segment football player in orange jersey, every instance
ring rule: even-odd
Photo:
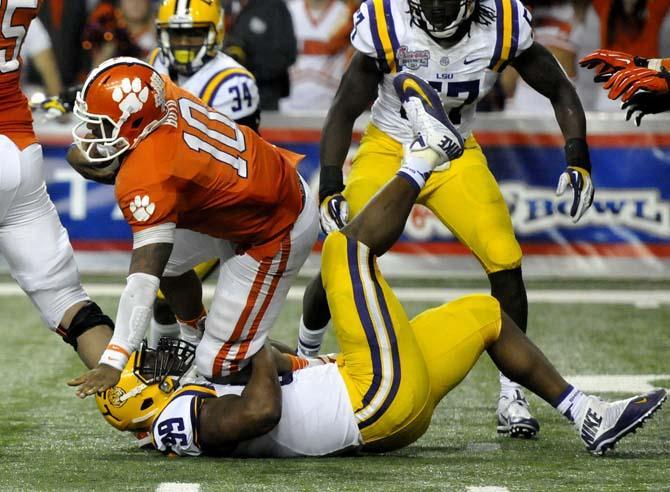
[[[19,81],[22,64],[20,52],[29,26],[41,7],[41,0],[8,0],[0,3],[0,130],[0,252],[7,261],[11,273],[39,311],[43,320],[51,330],[62,336],[64,341],[72,345],[86,366],[93,367],[103,352],[112,335],[113,323],[88,296],[83,289],[67,233],[60,221],[55,207],[47,194],[43,173],[42,151],[33,131],[32,118],[27,99],[20,89]]]
[[[133,250],[127,284],[119,302],[116,331],[95,369],[69,382],[82,398],[115,385],[131,353],[138,348],[149,322],[152,304],[162,278],[173,278],[188,272],[198,263],[216,256],[222,261],[212,308],[206,318],[199,289],[165,290],[166,297],[178,318],[191,321],[192,330],[184,339],[199,343],[195,359],[199,373],[217,382],[247,366],[249,358],[262,347],[284,301],[294,277],[306,259],[318,234],[318,207],[295,167],[301,156],[271,145],[247,127],[239,126],[139,60],[131,58],[110,59],[91,72],[76,99],[74,113],[81,121],[72,131],[77,148],[70,160],[85,159],[94,167],[100,162],[108,171],[116,166],[115,193],[120,207],[133,232]]]

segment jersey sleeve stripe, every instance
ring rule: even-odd
[[[391,50],[390,56],[393,62],[393,72],[398,71],[399,67],[397,62],[396,55],[399,48],[399,44],[397,36],[395,29],[395,23],[393,19],[391,1],[389,0],[384,0],[384,11],[386,23],[387,31],[389,35],[391,46]],[[387,53],[387,57],[389,56]]]
[[[147,63],[152,66],[153,66],[157,58],[160,51],[160,49],[159,48],[155,48],[150,54],[147,60]]]
[[[493,56],[489,65],[492,70],[500,72],[504,69],[508,61],[512,59],[516,53],[518,42],[519,27],[518,22],[518,12],[516,0],[496,0],[496,43]]]
[[[373,40],[377,49],[379,59],[384,60],[384,64],[383,68],[388,72],[393,73],[397,71],[396,54],[398,47],[398,43],[392,16],[390,0],[372,0],[371,5],[368,6],[372,28]]]
[[[370,30],[375,48],[377,52],[377,59],[382,71],[386,73],[390,72],[381,40],[379,36],[377,18],[375,10],[375,4],[374,0],[367,0],[366,3],[368,9],[370,26]]]
[[[215,98],[221,85],[234,76],[244,76],[253,80],[253,76],[245,68],[233,67],[217,73],[211,77],[203,87],[199,95],[199,96],[206,104],[211,105]]]

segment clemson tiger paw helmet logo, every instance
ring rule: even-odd
[[[140,222],[144,222],[148,220],[155,210],[155,203],[152,202],[147,194],[142,197],[140,195],[136,195],[134,199],[129,203],[129,208],[133,216],[136,220]]]
[[[117,86],[113,91],[112,95],[112,99],[119,104],[119,109],[125,113],[132,114],[141,110],[144,104],[148,100],[149,92],[149,87],[143,87],[140,78],[136,77],[132,81],[128,78],[122,79],[120,87]]]

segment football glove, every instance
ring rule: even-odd
[[[621,97],[622,101],[627,102],[637,91],[644,91],[656,93],[666,93],[670,91],[670,73],[663,67],[660,72],[647,68],[635,67],[622,70],[615,74],[604,84],[603,88],[610,91],[608,97],[613,100]]]
[[[579,60],[580,66],[589,69],[595,69],[595,73],[594,82],[605,82],[615,73],[630,66],[646,67],[649,61],[645,58],[639,57],[622,52],[603,49],[599,49]]]
[[[622,104],[622,109],[626,111],[626,120],[628,121],[632,118],[638,128],[641,123],[641,119],[648,114],[656,114],[670,110],[670,92],[661,93],[646,92],[642,91],[634,94],[628,100]]]
[[[556,192],[557,196],[561,196],[570,186],[573,190],[573,199],[570,214],[574,223],[577,223],[589,207],[593,204],[594,190],[590,174],[586,169],[574,166],[568,166],[564,172],[560,176]]]
[[[346,225],[348,221],[349,208],[346,199],[340,193],[326,197],[321,203],[319,212],[320,216],[320,225],[322,230],[326,235],[334,231],[338,231]]]

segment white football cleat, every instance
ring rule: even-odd
[[[618,441],[628,434],[643,426],[644,422],[660,409],[667,396],[666,390],[660,389],[648,393],[623,400],[608,402],[590,395],[581,415],[575,417],[575,426],[588,451],[596,455],[601,455],[615,446]]]
[[[497,432],[501,434],[509,434],[510,437],[517,438],[532,438],[539,432],[540,428],[539,422],[531,415],[528,403],[522,391],[518,389],[511,393],[501,395],[498,402],[497,417],[498,422],[497,427]]]
[[[394,78],[393,83],[404,110],[416,137],[409,147],[411,152],[420,152],[430,148],[437,153],[439,157],[433,164],[436,166],[448,163],[462,155],[464,146],[463,138],[450,121],[444,110],[438,92],[424,80],[417,76],[409,73],[401,73]]]

